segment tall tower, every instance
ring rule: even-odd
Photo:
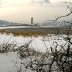
[[[33,17],[31,17],[31,24],[33,24]]]

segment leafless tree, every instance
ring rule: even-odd
[[[67,37],[63,39],[66,41],[66,44],[63,46],[60,45],[60,50],[57,49],[57,47],[59,46],[56,41],[56,45],[54,49],[53,47],[50,48],[51,52],[47,51],[46,53],[43,53],[38,56],[32,56],[28,55],[31,56],[28,58],[30,58],[29,62],[25,63],[27,64],[23,63],[24,64],[26,69],[29,69],[36,72],[72,72],[72,40],[71,42],[72,39],[69,35],[70,29],[71,29],[69,25],[69,31],[68,29]],[[67,14],[63,16],[58,17],[54,20],[50,20],[54,22],[55,22],[60,19],[64,17],[67,17],[71,15],[72,14],[72,10],[68,5],[67,7],[69,8],[70,12]],[[68,23],[72,24],[72,23],[68,22]],[[71,4],[70,2],[69,4]],[[65,20],[64,22],[66,22]]]

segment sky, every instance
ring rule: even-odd
[[[63,2],[72,2],[72,0],[0,0],[0,20],[5,20],[14,22],[25,23],[30,23],[30,18],[33,17],[34,19],[34,23],[40,23],[46,20],[49,20],[54,19],[59,16],[67,14],[69,11],[67,8],[67,5]]]

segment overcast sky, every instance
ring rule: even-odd
[[[33,17],[34,17],[34,21],[35,23],[42,22],[46,20],[54,19],[58,16],[64,15],[69,11],[66,7],[66,3],[65,5],[64,2],[72,2],[72,0],[0,0],[0,20],[6,20],[15,22],[30,23],[30,18]]]

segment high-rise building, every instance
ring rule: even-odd
[[[33,17],[31,17],[31,24],[33,24]]]

